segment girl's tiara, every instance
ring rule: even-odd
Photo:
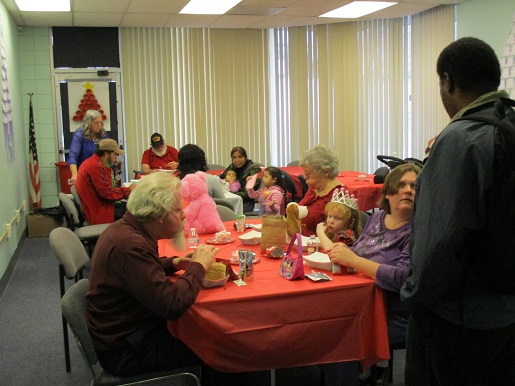
[[[349,191],[342,188],[338,189],[338,188],[334,190],[331,202],[334,202],[342,204],[354,210],[358,210],[358,200],[359,199],[355,198],[354,194],[349,195]]]

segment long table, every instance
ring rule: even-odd
[[[223,287],[202,289],[196,301],[180,319],[168,322],[169,331],[183,341],[206,363],[219,371],[232,372],[252,371],[345,361],[358,360],[366,367],[389,358],[387,331],[383,292],[375,286],[373,281],[361,274],[336,276],[326,272],[333,280],[329,282],[314,283],[308,280],[288,281],[278,275],[280,260],[272,260],[259,254],[260,246],[243,246],[233,228],[233,222],[225,222],[226,227],[236,241],[226,245],[221,245],[217,258],[230,258],[233,251],[242,248],[255,251],[260,260],[254,267],[254,279],[247,282],[245,286],[239,286],[230,281]],[[167,241],[159,241],[160,256],[170,256],[178,254]],[[212,237],[214,235],[201,235],[201,243]],[[306,273],[312,270],[305,265]]]
[[[354,171],[340,171],[337,178],[345,187],[352,194],[358,199],[358,206],[360,210],[367,211],[379,207],[378,203],[381,198],[381,192],[383,184],[375,184],[374,181],[373,175]],[[291,166],[289,167],[281,167],[280,169],[286,172],[291,176],[298,190],[298,186],[300,186],[299,174],[301,176],[304,172],[303,168],[299,166]],[[359,179],[358,176],[364,177],[364,179]]]

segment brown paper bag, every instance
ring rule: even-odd
[[[262,217],[261,244],[261,250],[262,254],[267,248],[274,246],[280,247],[284,249],[286,242],[286,220],[284,216],[278,215],[268,215]]]

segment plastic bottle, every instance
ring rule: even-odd
[[[200,239],[197,233],[195,228],[191,228],[190,231],[189,237],[188,238],[188,242],[189,248],[197,248],[197,247],[200,243]]]
[[[315,235],[313,234],[312,234],[307,242],[307,251],[309,255],[318,251],[319,243],[319,242]]]

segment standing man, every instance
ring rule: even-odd
[[[122,155],[126,153],[119,148],[115,140],[111,139],[105,139],[99,142],[99,147],[92,156],[84,161],[79,170],[76,183],[77,191],[81,199],[85,216],[89,224],[94,224],[111,223],[121,218],[125,212],[126,208],[126,203],[122,200],[127,198],[134,186],[134,183],[129,187],[117,187],[112,166],[116,163],[118,155]]]
[[[211,267],[219,248],[200,244],[194,253],[189,253],[182,257],[177,256],[160,258],[158,254],[158,239],[173,239],[177,247],[184,246],[182,227],[184,217],[180,180],[166,173],[156,173],[142,179],[129,198],[126,212],[122,219],[111,225],[102,233],[96,245],[89,277],[90,287],[86,296],[88,325],[100,364],[109,372],[118,375],[132,375],[202,364],[201,360],[181,341],[173,337],[167,330],[167,321],[179,318],[196,300],[206,271]],[[185,271],[172,282],[168,276],[180,270]]]
[[[493,102],[500,97],[509,97],[505,91],[497,91],[500,81],[500,65],[492,48],[482,41],[474,38],[462,38],[446,47],[438,57],[437,68],[442,103],[452,120],[436,139],[425,165],[416,182],[415,212],[411,251],[412,259],[410,275],[401,290],[401,298],[412,311],[408,326],[406,362],[406,386],[441,385],[455,386],[464,385],[515,385],[515,297],[496,289],[485,280],[480,271],[471,268],[471,262],[484,262],[484,269],[489,270],[489,257],[484,251],[488,233],[487,219],[492,215],[496,189],[503,185],[503,181],[494,177],[494,129],[493,125],[465,118],[470,111],[494,112]]]
[[[151,135],[151,147],[143,153],[141,164],[141,170],[145,175],[161,169],[170,170],[176,170],[178,166],[178,152],[176,148],[166,145],[162,136],[158,132]]]

